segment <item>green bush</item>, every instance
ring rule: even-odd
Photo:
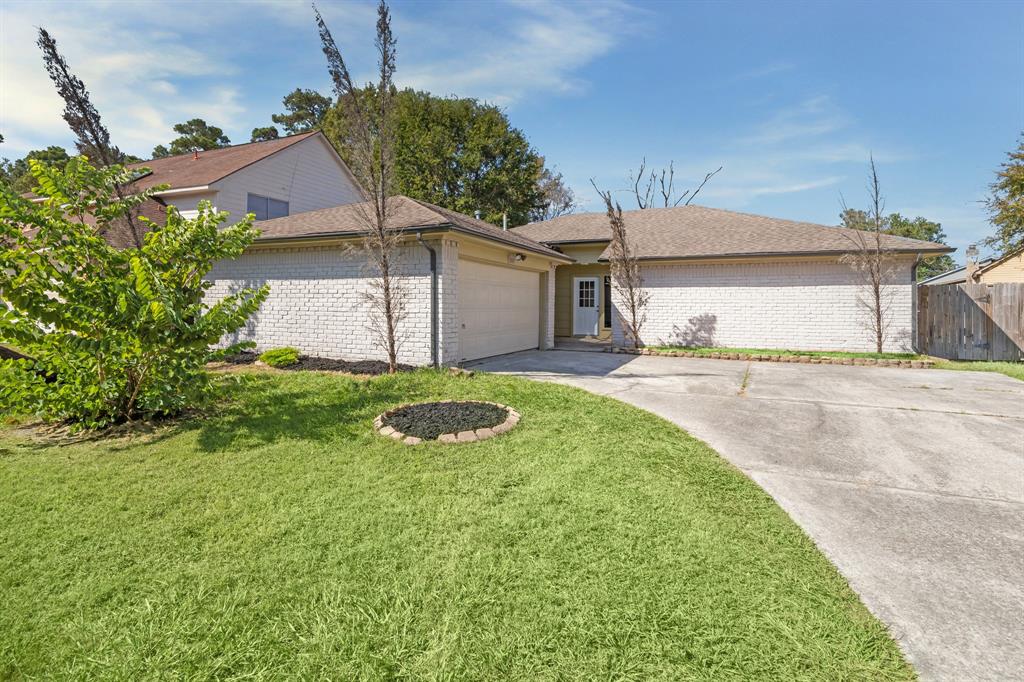
[[[299,358],[299,352],[296,348],[290,347],[282,347],[268,350],[260,355],[259,359],[266,364],[274,368],[289,366],[297,363]]]
[[[0,358],[0,412],[37,416],[48,421],[68,421],[73,428],[97,428],[130,420],[176,413],[208,399],[212,389],[203,365],[208,361],[239,350],[244,343],[217,351],[210,350],[223,336],[237,330],[265,299],[269,288],[242,289],[211,305],[203,299],[210,285],[204,278],[216,261],[238,257],[257,235],[250,218],[220,230],[227,214],[214,211],[208,202],[200,202],[198,217],[187,220],[170,207],[163,226],[139,217],[134,220],[146,230],[131,230],[130,216],[162,185],[142,192],[130,187],[138,172],[115,166],[97,170],[83,157],[76,157],[61,170],[30,161],[42,201],[35,203],[19,196],[10,186],[0,185],[0,343],[18,348],[27,358]],[[116,248],[109,243],[114,235],[142,240],[138,248]]]

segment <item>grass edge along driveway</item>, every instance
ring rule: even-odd
[[[482,374],[467,378],[422,371],[364,381],[316,373],[242,374],[228,399],[208,416],[158,430],[150,435],[52,448],[8,432],[0,438],[0,677],[131,678],[164,674],[179,677],[292,677],[472,679],[911,679],[915,676],[894,642],[815,546],[764,492],[705,445],[667,422],[641,410],[569,387]],[[372,433],[371,420],[387,407],[416,399],[475,398],[511,404],[524,415],[515,431],[475,445],[408,447]]]

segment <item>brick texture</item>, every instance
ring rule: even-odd
[[[873,337],[866,325],[867,310],[857,302],[866,293],[854,272],[843,263],[822,260],[724,264],[644,265],[644,288],[651,294],[641,335],[646,345],[679,344],[705,346],[823,350],[875,351]],[[913,317],[912,263],[908,260],[900,262],[885,292],[890,301],[891,328],[885,351],[911,350]],[[625,343],[622,326],[617,314],[613,318],[613,340],[618,345]]]
[[[347,251],[341,247],[312,247],[250,250],[236,260],[218,263],[208,277],[213,282],[207,298],[217,300],[242,288],[270,283],[271,290],[268,299],[246,325],[224,342],[255,341],[259,350],[292,345],[308,355],[348,359],[384,359],[386,355],[369,326],[368,304],[363,295],[370,290],[371,273],[360,251]],[[407,312],[399,327],[399,358],[402,363],[425,365],[430,363],[430,282],[429,253],[421,246],[414,244],[401,248],[398,253]],[[458,252],[456,243],[433,241],[439,253],[439,299],[441,311],[440,358],[448,361],[457,354],[455,278]]]

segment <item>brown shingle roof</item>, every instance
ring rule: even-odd
[[[678,207],[629,211],[623,213],[629,238],[638,258],[650,259],[732,257],[809,254],[840,254],[851,250],[854,239],[869,234],[855,230],[780,219],[691,205]],[[544,222],[513,228],[517,234],[548,244],[610,240],[610,230],[606,213],[570,214]],[[913,253],[940,253],[954,251],[950,247],[940,244],[888,235],[883,235],[883,244],[886,248]],[[608,258],[607,250],[601,257]]]
[[[139,189],[146,189],[161,184],[169,184],[173,189],[209,185],[251,164],[297,143],[321,133],[317,130],[272,140],[243,144],[211,150],[199,151],[197,160],[192,153],[156,159],[130,164],[129,168],[149,168],[151,172],[136,181],[135,186]]]
[[[390,223],[393,228],[410,231],[421,229],[447,228],[488,239],[533,252],[566,260],[572,260],[564,255],[525,236],[498,228],[490,224],[438,206],[404,196],[395,196],[392,200]],[[319,238],[337,236],[355,236],[365,232],[360,211],[368,207],[368,202],[357,204],[349,204],[302,213],[257,223],[261,231],[258,241]]]

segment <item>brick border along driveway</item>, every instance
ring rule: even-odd
[[[475,368],[571,384],[642,407],[671,420],[716,449],[770,493],[837,566],[873,613],[886,623],[924,680],[1019,679],[1024,666],[1024,383],[993,373],[765,363],[589,353],[532,351],[480,361]]]

